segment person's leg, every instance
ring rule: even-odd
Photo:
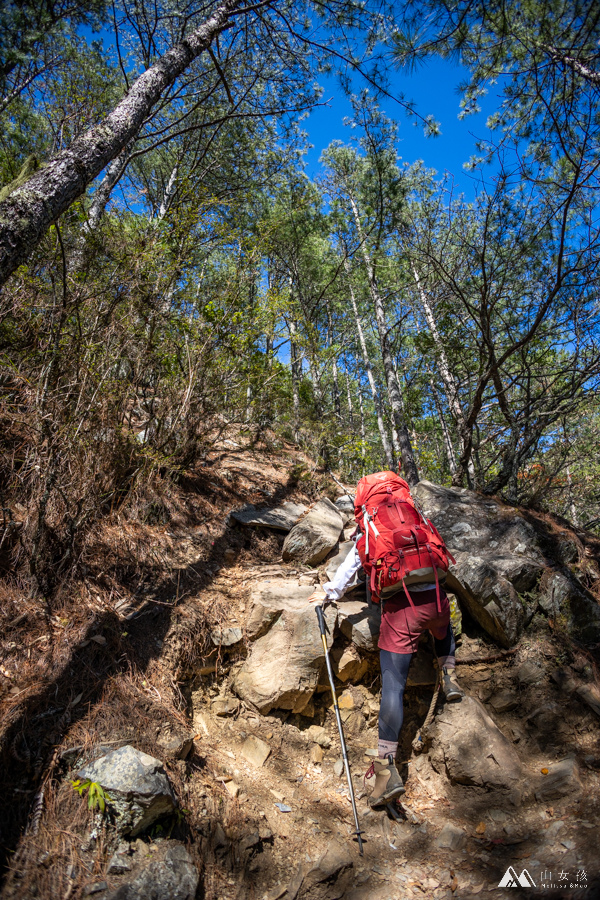
[[[456,644],[451,624],[449,621],[441,639],[433,633],[436,654],[440,668],[455,668],[456,663],[455,660]],[[440,630],[437,634],[442,634]]]
[[[442,674],[442,689],[446,698],[450,702],[455,702],[460,700],[464,696],[464,692],[460,687],[455,676],[456,661],[455,657],[456,647],[455,640],[451,624],[449,621],[443,637],[438,637],[435,630],[431,629],[434,637],[435,650],[438,660],[439,667]],[[441,634],[440,630],[437,634]]]
[[[402,654],[380,649],[380,659],[382,683],[382,690],[378,728],[379,744],[378,742],[379,758],[385,758],[391,753],[395,756],[398,745],[399,736],[403,721],[403,696],[406,684],[412,653]]]
[[[398,741],[403,719],[403,697],[412,653],[402,654],[380,649],[380,656],[382,679],[382,693],[379,717],[378,759],[373,763],[373,770],[376,776],[375,784],[368,803],[373,807],[384,805],[404,793],[403,783],[395,765],[395,758],[398,746]]]

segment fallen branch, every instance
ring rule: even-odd
[[[472,664],[492,662],[508,658],[517,652],[517,648],[509,650],[501,651],[497,653],[485,656],[469,657],[462,658],[456,657],[456,664]]]

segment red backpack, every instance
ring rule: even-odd
[[[361,534],[357,542],[357,549],[370,586],[372,600],[379,602],[403,587],[409,603],[413,605],[406,586],[435,581],[439,608],[439,582],[444,580],[449,566],[449,558],[455,562],[434,525],[418,511],[410,492],[409,485],[398,475],[389,470],[366,476],[358,482],[355,500],[355,515]]]

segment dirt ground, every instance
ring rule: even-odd
[[[537,622],[512,653],[504,654],[468,619],[458,651],[459,679],[467,692],[478,698],[516,749],[532,779],[519,798],[451,782],[433,768],[426,753],[416,757],[409,747],[428,711],[433,687],[408,688],[401,757],[407,791],[398,807],[400,822],[367,807],[369,750],[376,747],[379,681],[375,659],[359,685],[343,686],[345,727],[365,854],[359,855],[345,775],[336,774],[341,753],[327,684],[320,686],[309,717],[280,712],[265,717],[231,697],[228,684],[247,651],[245,644],[216,649],[210,635],[214,629],[245,624],[251,584],[276,571],[311,582],[317,573],[280,562],[282,535],[235,524],[228,512],[247,503],[304,500],[340,491],[291,446],[246,447],[230,438],[176,485],[154,493],[136,513],[113,517],[88,547],[87,575],[48,611],[25,596],[16,583],[5,588],[2,606],[0,841],[7,870],[1,896],[77,899],[115,881],[105,872],[115,844],[109,827],[74,790],[70,782],[81,762],[127,742],[164,761],[179,802],[181,813],[143,839],[148,846],[169,836],[185,841],[202,874],[198,896],[207,900],[330,898],[382,900],[410,897],[456,898],[532,896],[557,897],[600,897],[599,843],[600,755],[598,714],[573,691],[573,684],[593,686],[598,673],[593,652],[576,647],[545,622]],[[577,760],[572,791],[552,802],[537,802],[533,789],[552,764],[567,757]],[[338,854],[343,864],[310,889],[295,876],[313,870],[326,852]],[[241,747],[250,734],[262,739],[271,750],[263,765],[250,764]],[[529,873],[535,887],[498,888],[508,867]],[[193,749],[185,760],[167,757],[170,738],[193,735]],[[527,660],[539,664],[542,676],[526,684],[516,674]],[[463,830],[455,849],[443,846],[442,829],[450,824]],[[323,748],[313,740],[315,725],[324,727]]]

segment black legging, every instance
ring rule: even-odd
[[[382,692],[379,716],[379,740],[397,742],[403,722],[403,696],[406,684],[412,653],[402,654],[380,649],[380,660],[382,679]],[[452,629],[450,623],[445,637],[441,640],[435,639],[435,652],[438,657],[454,656],[456,647]]]

